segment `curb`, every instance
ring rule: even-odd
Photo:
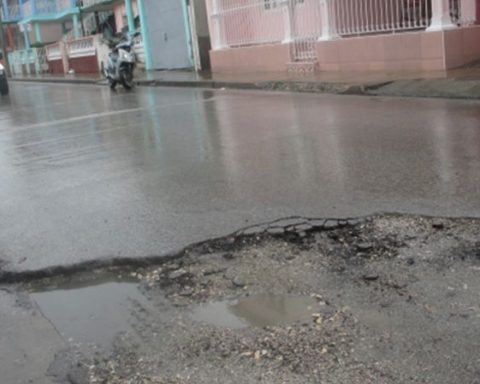
[[[407,97],[441,99],[480,100],[480,80],[471,80],[472,86],[461,90],[457,93],[451,91],[451,84],[445,89],[438,85],[445,79],[441,79],[437,81],[425,79],[417,79],[374,82],[362,84],[355,84],[328,82],[286,81],[240,82],[209,80],[140,80],[134,81],[137,87],[166,87],[189,88],[223,90],[251,90],[276,92],[306,93],[384,97]],[[10,78],[11,82],[32,82],[56,84],[79,84],[104,85],[104,79],[64,79],[42,78]],[[452,83],[461,85],[465,80],[451,79]],[[399,88],[393,91],[388,88]]]
[[[205,240],[191,244],[170,253],[141,257],[116,257],[109,259],[89,260],[74,264],[53,266],[35,270],[18,271],[14,270],[0,270],[0,284],[13,284],[61,275],[68,276],[81,272],[113,267],[122,267],[126,268],[145,267],[153,265],[161,265],[171,261],[180,259],[194,252],[204,252],[215,249],[227,250],[244,245],[247,239],[257,240],[261,236],[280,238],[284,236],[292,236],[296,238],[303,238],[312,233],[323,231],[330,231],[347,227],[354,227],[364,224],[379,214],[374,214],[355,218],[313,218],[297,216],[289,217],[242,228],[230,234]]]
[[[102,80],[88,79],[52,79],[32,78],[10,78],[9,81],[16,82],[38,82],[43,83],[64,84],[97,84]]]
[[[367,89],[377,89],[386,83],[384,82],[365,85],[354,85],[342,83],[312,82],[290,81],[241,82],[235,82],[208,80],[197,81],[161,80],[138,80],[134,83],[140,87],[176,87],[183,88],[216,89],[247,90],[276,91],[302,93],[327,93],[334,94],[365,95]],[[83,84],[98,85],[103,83],[103,79],[60,79],[38,78],[11,78],[10,81],[15,82],[32,82],[56,84]]]

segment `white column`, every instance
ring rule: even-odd
[[[287,44],[293,42],[294,40],[295,23],[294,16],[294,7],[293,0],[284,0],[282,5],[284,8],[284,18],[285,34],[284,38],[282,42],[283,44]]]
[[[450,11],[450,0],[432,0],[432,19],[431,24],[427,31],[438,31],[455,28],[456,27],[452,22]]]
[[[334,4],[333,4],[332,0],[320,0],[320,15],[322,26],[322,34],[318,41],[325,41],[337,39],[340,37],[337,32],[336,28]]]
[[[213,0],[213,11],[211,16],[214,27],[214,36],[212,36],[212,46],[213,50],[219,50],[223,49],[227,47],[224,41],[224,29],[222,26],[222,16],[219,1],[221,0]]]
[[[459,0],[459,2],[461,9],[461,18],[462,24],[467,25],[471,25],[475,24],[476,20],[477,6],[477,2],[473,0]]]

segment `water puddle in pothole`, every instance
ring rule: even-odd
[[[313,297],[297,296],[271,295],[259,295],[231,301],[224,301],[214,302],[199,306],[192,312],[192,320],[199,321],[220,327],[237,328],[243,328],[251,326],[263,327],[266,326],[281,326],[290,324],[300,321],[307,321],[311,319],[317,305],[316,301]]]
[[[65,339],[82,346],[94,346],[104,350],[110,349],[115,338],[120,333],[131,330],[131,316],[136,304],[145,305],[149,303],[138,287],[138,281],[131,281],[119,279],[109,275],[105,275],[94,281],[89,280],[85,281],[79,280],[67,281],[41,287],[31,287],[30,292],[31,297],[38,305],[44,316],[48,318],[58,331]]]

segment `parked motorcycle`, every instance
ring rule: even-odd
[[[130,90],[134,84],[133,80],[136,61],[135,53],[133,52],[134,40],[139,34],[138,32],[132,35],[126,34],[119,41],[107,40],[107,42],[111,51],[109,54],[107,65],[104,69],[104,74],[108,82],[111,89],[114,90],[117,84],[120,83],[126,90]]]

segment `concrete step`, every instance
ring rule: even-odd
[[[295,73],[299,74],[304,73],[313,73],[317,71],[319,67],[319,65],[318,61],[294,61],[296,62],[291,62],[287,63],[287,72],[291,73]]]

